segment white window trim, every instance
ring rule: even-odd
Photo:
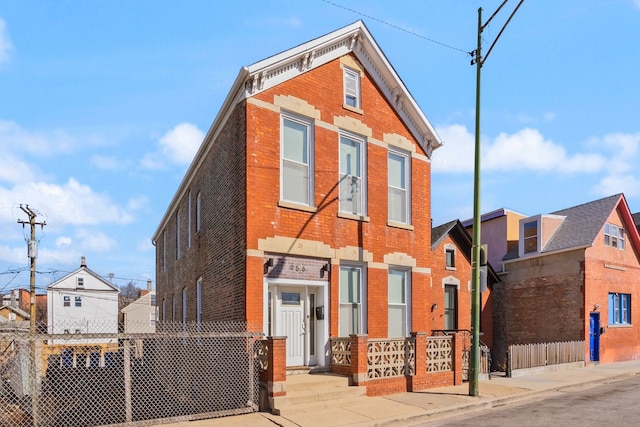
[[[354,69],[344,66],[343,70],[344,104],[345,107],[350,108],[361,109],[362,102],[361,101],[361,73]],[[355,81],[355,91],[352,91],[347,88],[347,83],[349,80],[350,75]],[[347,102],[347,97],[351,95],[355,100],[355,105],[349,105]]]
[[[201,225],[201,192],[198,192],[196,199],[196,233],[200,231]]]
[[[177,261],[180,257],[180,232],[181,222],[180,213],[179,210],[176,214],[176,259]]]
[[[520,257],[536,255],[541,252],[542,236],[542,216],[538,215],[532,217],[524,218],[519,221],[519,240],[518,244],[519,254]],[[533,222],[537,222],[537,244],[536,251],[532,252],[525,253],[524,234],[524,225]]]
[[[288,112],[282,112],[280,119],[280,201],[289,204],[313,207],[315,206],[314,185],[315,168],[314,163],[314,124],[312,120],[298,116]],[[284,198],[284,186],[283,182],[284,176],[284,120],[286,119],[307,127],[307,150],[308,160],[307,164],[308,172],[308,198],[307,203],[302,203],[298,201],[289,200]]]
[[[187,249],[191,249],[191,230],[192,218],[191,220],[192,211],[191,204],[192,200],[191,195],[191,191],[189,191],[188,194],[188,219],[187,224],[188,230],[188,234]]]
[[[166,253],[167,239],[167,235],[166,231],[167,230],[163,231],[163,235],[162,262],[162,271],[165,272],[166,270]]]
[[[406,195],[405,200],[405,207],[406,217],[404,221],[390,220],[397,223],[410,225],[411,223],[411,154],[403,150],[400,150],[396,148],[389,147],[388,151],[388,155],[393,154],[404,158],[405,163],[404,174],[405,184],[406,188],[404,189],[393,187],[388,183],[388,188],[392,188],[401,190],[405,191]],[[390,202],[388,199],[388,203]]]
[[[360,160],[360,165],[361,175],[360,179],[362,183],[361,196],[361,208],[362,212],[354,213],[351,211],[343,209],[339,194],[338,206],[339,212],[344,214],[353,215],[357,218],[363,217],[367,217],[367,191],[368,187],[367,182],[367,139],[363,136],[352,133],[342,130],[338,131],[339,157],[339,162],[338,169],[339,174],[338,178],[339,182],[338,187],[338,191],[340,194],[340,184],[343,178],[342,173],[341,161],[342,155],[341,151],[342,145],[341,138],[345,138],[359,142],[361,151]],[[346,177],[350,175],[345,175]]]
[[[182,317],[183,331],[186,331],[187,325],[187,289],[185,286],[182,291]]]
[[[456,270],[456,266],[457,250],[456,246],[449,243],[448,243],[444,245],[445,267],[445,269],[448,270],[454,271]],[[451,266],[447,265],[446,258],[448,250],[449,252],[450,250],[453,254],[453,265]]]
[[[360,276],[361,280],[360,287],[360,327],[360,332],[358,333],[366,334],[368,330],[367,317],[367,277],[366,273],[367,271],[366,266],[361,264],[344,263],[340,265],[340,269],[345,268],[355,268],[360,269]],[[340,309],[339,309],[338,322],[338,328],[340,331],[340,313]],[[340,295],[338,298],[339,307],[341,303],[340,300]],[[339,296],[341,290],[339,287]]]
[[[202,277],[197,279],[196,288],[196,322],[197,332],[201,332],[202,322]]]
[[[388,306],[405,306],[405,325],[404,336],[406,337],[410,335],[411,329],[411,321],[412,317],[411,310],[411,270],[406,268],[395,266],[389,266],[388,275],[390,275],[391,271],[400,272],[404,273],[405,279],[405,294],[404,296],[405,300],[405,304],[392,303],[388,302]],[[391,338],[396,338],[394,337],[388,337]]]

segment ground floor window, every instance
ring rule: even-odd
[[[409,316],[408,301],[410,301],[409,294],[410,290],[407,270],[389,269],[388,280],[388,337],[404,337],[408,335]]]
[[[360,334],[365,333],[363,310],[363,271],[362,267],[356,266],[340,266],[340,291],[339,332],[339,336],[348,336],[351,334]]]
[[[631,324],[631,306],[630,302],[631,298],[631,294],[615,293],[608,293],[608,325],[619,325]]]

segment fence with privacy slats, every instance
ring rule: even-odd
[[[585,360],[585,341],[569,341],[567,342],[560,342],[511,345],[508,348],[507,358],[508,364],[508,376],[514,370],[531,368],[565,363],[582,362]]]
[[[22,328],[4,328],[0,333],[0,426],[53,426],[148,425],[215,417],[258,411],[259,379],[257,357],[261,345],[262,333],[248,331],[245,323],[170,324],[157,322],[155,332],[133,333],[73,333],[73,329],[64,334],[29,333]]]

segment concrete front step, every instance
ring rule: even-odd
[[[308,375],[297,375],[287,376],[286,395],[274,398],[273,407],[273,414],[285,415],[292,412],[315,412],[331,407],[338,407],[347,404],[355,399],[366,399],[366,387],[349,386],[349,381],[347,377],[330,374],[310,374]]]

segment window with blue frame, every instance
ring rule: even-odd
[[[608,325],[631,325],[631,307],[630,302],[631,298],[631,294],[615,293],[608,293]]]

